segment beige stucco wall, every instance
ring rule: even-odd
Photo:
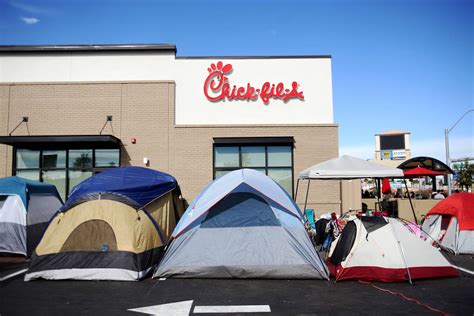
[[[29,117],[28,127],[31,135],[87,135],[98,134],[104,123],[107,115],[113,115],[112,126],[108,125],[103,133],[114,135],[122,140],[122,165],[132,165],[143,166],[143,157],[149,158],[150,162],[149,167],[170,173],[176,177],[181,186],[185,198],[190,202],[212,178],[212,151],[213,137],[236,137],[291,136],[295,138],[294,151],[294,164],[295,186],[298,172],[312,165],[338,156],[338,126],[333,124],[320,125],[230,126],[176,126],[174,114],[175,104],[175,83],[171,81],[146,82],[62,83],[32,84],[0,84],[0,134],[5,135],[19,123],[24,115]],[[308,207],[316,209],[318,213],[330,211],[338,211],[340,207],[339,183],[335,181],[313,181],[311,185]],[[0,177],[12,175],[12,148],[0,144]],[[298,196],[298,203],[303,206],[307,183],[302,183]],[[27,135],[26,125],[22,124],[13,135]],[[131,137],[137,138],[136,144],[131,143]]]
[[[417,217],[418,221],[421,221],[424,215],[432,208],[442,200],[430,199],[412,199],[413,208]],[[408,220],[413,221],[414,218],[409,199],[397,199],[398,203],[398,207],[399,217]],[[376,199],[362,199],[362,202],[367,204],[369,209],[374,209],[375,207]]]
[[[381,160],[380,149],[380,135],[376,135],[375,138],[375,159],[377,160]]]
[[[361,189],[360,179],[355,179],[353,180],[346,180],[341,182],[342,190],[342,209],[344,213],[350,210],[360,210],[362,206]]]

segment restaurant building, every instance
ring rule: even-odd
[[[333,122],[331,56],[209,57],[177,57],[175,45],[151,44],[147,45],[0,46],[0,177],[14,175],[55,184],[64,199],[77,183],[106,168],[121,166],[144,166],[169,173],[177,178],[185,198],[190,201],[212,180],[232,170],[244,167],[260,170],[271,177],[294,196],[297,174],[311,165],[338,156],[338,126]],[[338,182],[323,181],[311,185],[308,205],[320,212],[339,209],[342,197]],[[298,204],[303,205],[306,188],[299,187]]]

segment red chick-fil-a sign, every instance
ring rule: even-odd
[[[303,91],[298,91],[299,82],[293,81],[292,84],[291,89],[285,87],[285,86],[282,82],[276,83],[265,82],[260,88],[256,88],[249,83],[243,87],[239,87],[235,85],[231,85],[227,76],[233,71],[232,65],[228,64],[224,65],[220,60],[217,64],[212,63],[208,70],[209,74],[204,83],[204,93],[207,99],[211,101],[240,100],[256,100],[260,97],[264,104],[268,104],[271,99],[280,99],[286,102],[289,100],[294,98],[304,100]]]

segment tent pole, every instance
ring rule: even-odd
[[[397,241],[400,252],[403,260],[406,267],[407,272],[409,280],[409,282],[412,286],[412,283],[413,285],[411,276],[407,263],[406,258],[404,253],[403,248],[397,235],[395,231],[392,226],[391,219],[388,219],[389,224],[394,235]]]
[[[412,202],[411,198],[410,193],[408,190],[408,188],[407,183],[405,178],[404,177],[404,182],[407,193],[409,200],[411,208],[415,221],[416,224],[418,224],[417,219],[414,208]]]
[[[296,191],[294,197],[295,203],[297,200],[297,196],[298,192],[299,184],[300,179],[298,178],[296,187]]]
[[[342,180],[339,180],[340,188],[340,217],[342,217],[343,213],[343,205],[342,198],[343,200],[342,184]]]
[[[376,193],[377,201],[375,207],[376,212],[377,210],[378,205],[379,207],[380,199],[380,183],[379,178],[377,178],[375,179],[376,185]],[[381,209],[380,210],[381,212]]]
[[[308,179],[308,184],[306,194],[304,206],[303,212],[305,212],[307,206],[307,202],[308,198],[310,185],[311,179]]]

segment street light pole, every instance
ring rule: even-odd
[[[445,128],[445,140],[446,158],[446,163],[450,168],[450,161],[449,142],[449,132],[448,128]],[[448,172],[447,174],[448,193],[448,196],[450,196],[452,192],[451,181],[451,176]]]
[[[469,109],[471,110],[466,111],[456,122],[451,128],[445,128],[445,140],[446,158],[446,162],[449,168],[450,166],[450,162],[449,141],[449,134],[460,121],[469,113],[474,111],[474,109]],[[449,174],[447,174],[448,192],[448,196],[450,196],[452,192],[451,183],[451,178]]]

